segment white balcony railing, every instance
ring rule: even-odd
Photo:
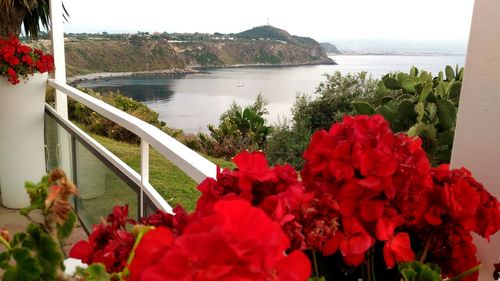
[[[49,106],[46,107],[46,111],[61,125],[65,127],[67,131],[82,142],[89,147],[102,158],[106,160],[107,165],[111,165],[127,178],[140,188],[138,207],[138,214],[141,218],[144,214],[145,199],[153,204],[155,208],[161,209],[168,212],[172,212],[172,208],[155,189],[149,182],[149,147],[152,147],[198,183],[207,177],[211,177],[215,178],[217,166],[208,160],[157,128],[102,101],[88,95],[75,88],[51,79],[48,83],[49,86],[54,88],[74,100],[79,102],[105,117],[130,131],[138,136],[141,140],[141,166],[140,173],[137,172],[57,111]],[[75,153],[67,152],[66,155],[70,155]],[[103,216],[107,214],[100,214]]]

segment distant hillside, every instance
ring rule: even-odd
[[[289,35],[286,31],[269,26],[264,26],[251,29],[238,34],[171,34],[165,33],[161,34],[113,35],[72,34],[65,42],[67,72],[68,76],[102,72],[129,72],[174,70],[181,72],[192,67],[223,67],[265,65],[298,65],[321,64],[334,64],[321,47],[319,43],[310,38]],[[50,49],[49,40],[41,43],[43,49]]]
[[[337,54],[341,54],[341,53],[336,46],[330,43],[326,42],[325,42],[320,43],[320,44],[322,48],[327,54],[332,53]]]
[[[295,44],[315,45],[319,45],[319,43],[313,39],[308,37],[304,37],[296,36],[290,34],[286,31],[269,25],[265,25],[263,26],[259,26],[233,35],[237,38],[251,39],[260,40],[265,39],[285,42]]]

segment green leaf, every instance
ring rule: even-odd
[[[361,101],[356,101],[358,102],[353,102],[353,106],[358,113],[361,114],[371,115],[375,113],[375,110],[369,103]]]
[[[60,265],[62,263],[63,257],[58,244],[52,237],[43,231],[39,225],[30,224],[25,232],[30,236],[24,241],[23,246],[30,248],[35,254],[35,256],[38,260],[42,268],[40,275],[43,280],[55,280],[56,278],[57,269]]]
[[[425,114],[425,108],[423,103],[421,102],[419,102],[415,107],[415,111],[417,114],[417,122],[422,122],[423,118]]]
[[[84,280],[89,281],[109,281],[111,276],[107,273],[104,265],[100,263],[95,263],[91,265],[84,269],[80,268],[77,269],[76,274],[76,275],[84,278]]]
[[[26,281],[39,280],[40,276],[40,266],[35,258],[30,255],[30,251],[26,248],[17,248],[13,250],[12,255],[15,261],[16,261],[16,265],[8,268],[5,272],[3,278],[4,281]]]
[[[454,104],[450,101],[448,100],[439,100],[438,103],[437,116],[438,114],[439,121],[442,127],[446,130],[454,128],[456,120],[456,108]]]
[[[389,102],[393,101],[393,97],[389,96],[386,96],[382,98],[381,101],[381,105],[384,105]]]
[[[412,66],[410,70],[410,75],[413,76],[418,76],[418,68],[417,68],[414,66]]]
[[[429,72],[423,71],[421,71],[420,73],[419,80],[423,82],[433,81],[432,80],[433,76],[428,73]]]
[[[1,253],[0,254],[0,268],[5,269],[8,267],[11,256],[10,252],[3,252]]]
[[[446,80],[448,81],[452,81],[455,77],[454,71],[452,67],[448,65],[447,65],[445,69],[446,76]]]
[[[396,116],[394,111],[391,110],[388,106],[389,105],[385,105],[381,106],[376,109],[376,113],[377,113],[383,116],[390,124],[392,129],[398,128],[399,124],[397,124]]]
[[[463,67],[462,67],[459,72],[459,73],[458,77],[459,75],[458,81],[463,81],[464,69]]]
[[[377,93],[379,94],[383,94],[387,92],[388,90],[385,85],[383,80],[378,82]]]
[[[398,107],[398,112],[400,120],[404,121],[407,123],[414,123],[414,120],[417,114],[416,113],[414,109],[414,105],[412,101],[406,99],[401,101]]]
[[[12,238],[9,244],[12,249],[17,247],[20,246],[27,237],[26,233],[20,232],[21,233],[16,233]]]
[[[461,84],[461,82],[453,82],[451,85],[449,92],[449,94],[448,98],[451,99],[456,99],[458,100],[460,96]]]
[[[58,225],[57,227],[58,239],[62,240],[68,238],[71,234],[73,230],[75,222],[76,222],[76,215],[71,211],[69,214],[68,218],[64,223],[63,225]]]
[[[434,122],[436,117],[437,109],[437,105],[434,103],[428,103],[426,106],[426,112],[430,122]]]
[[[406,79],[402,81],[401,85],[404,90],[411,93],[415,93],[416,91],[415,87],[416,83],[408,79]]]
[[[397,101],[401,101],[406,99],[408,100],[412,100],[416,97],[414,95],[408,94],[401,94],[403,95],[399,95],[396,99]]]
[[[427,97],[427,101],[431,103],[436,103],[438,99],[437,99],[436,95],[432,92],[431,91]]]
[[[432,141],[433,143],[436,139],[436,128],[432,125],[424,123],[417,123],[408,130],[407,133],[408,136],[414,136],[425,137]]]
[[[430,82],[428,83],[426,83],[421,92],[419,98],[419,102],[425,102],[428,96],[432,91],[432,83]]]
[[[48,195],[48,175],[45,175],[39,183],[35,184],[31,182],[25,182],[25,188],[30,198],[30,205],[26,208],[20,210],[21,214],[27,216],[32,210],[39,209],[44,210],[45,206],[45,200]]]
[[[409,263],[403,263],[398,266],[398,268],[402,276],[405,281],[442,281],[441,276],[441,272],[438,266],[431,264],[426,264],[416,261]]]
[[[384,84],[388,89],[395,90],[401,89],[401,84],[395,79],[391,77],[385,77],[387,78],[383,78]]]
[[[403,72],[399,72],[398,74],[397,72],[397,79],[401,84],[404,80],[409,79],[409,75]]]

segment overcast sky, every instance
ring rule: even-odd
[[[143,31],[156,32],[197,32],[208,33],[219,32],[226,33],[239,32],[255,26],[267,24],[268,18],[271,25],[284,29],[295,35],[308,36],[320,41],[335,41],[335,39],[390,39],[426,41],[467,40],[471,21],[473,0],[309,0],[305,1],[287,0],[255,0],[249,1],[227,0],[140,0],[63,0],[70,14],[69,22],[65,27],[66,32],[106,32],[114,33]]]

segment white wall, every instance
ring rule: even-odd
[[[452,166],[457,168],[463,166],[472,171],[476,179],[484,184],[489,191],[498,198],[500,198],[500,0],[475,0],[471,30],[467,55],[454,143],[452,157]],[[475,239],[479,252],[478,257],[483,263],[483,268],[480,275],[480,281],[492,280],[493,263],[498,261],[500,257],[500,234],[496,233],[489,244],[482,239]]]

